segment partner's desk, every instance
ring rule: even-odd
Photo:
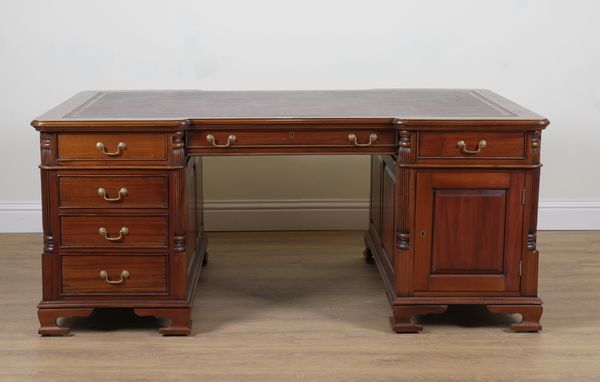
[[[215,155],[362,154],[372,156],[370,222],[365,237],[367,261],[374,260],[382,276],[392,308],[392,328],[397,332],[418,332],[422,327],[412,321],[415,315],[444,312],[449,304],[482,304],[495,313],[520,313],[524,319],[511,327],[515,330],[538,331],[543,304],[537,295],[538,263],[536,232],[539,183],[541,133],[549,121],[487,90],[395,90],[353,91],[105,91],[82,92],[31,122],[40,133],[44,249],[42,254],[43,298],[38,307],[41,335],[64,334],[70,330],[56,322],[61,317],[89,316],[95,308],[112,307],[133,308],[137,315],[169,318],[170,324],[159,331],[164,334],[188,334],[190,330],[190,309],[202,265],[206,260],[207,239],[203,227],[201,156]]]

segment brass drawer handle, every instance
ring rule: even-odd
[[[106,240],[113,241],[118,241],[123,240],[124,236],[128,234],[128,228],[126,227],[122,227],[119,232],[119,236],[115,237],[112,237],[108,235],[107,230],[105,227],[100,227],[98,233],[99,231],[100,236],[103,236]]]
[[[457,143],[457,147],[460,148],[463,153],[470,154],[476,154],[480,152],[481,150],[487,146],[487,142],[484,140],[480,140],[477,145],[475,150],[470,150],[466,148],[466,144],[464,140],[459,140]]]
[[[360,147],[364,147],[372,145],[372,143],[376,141],[378,138],[377,134],[373,133],[369,135],[369,142],[367,143],[359,143],[357,137],[354,133],[350,133],[347,138],[350,142],[354,143],[354,145]]]
[[[100,278],[105,280],[108,284],[116,285],[124,283],[126,279],[128,279],[130,275],[128,271],[127,270],[123,270],[120,275],[120,279],[115,281],[116,280],[110,280],[107,271],[102,270],[101,272],[100,270],[99,276]]]
[[[116,152],[107,152],[105,146],[103,142],[97,142],[96,144],[96,148],[100,151],[107,156],[115,157],[116,156],[121,156],[127,147],[125,143],[121,142],[118,143]]]
[[[230,147],[232,142],[236,142],[237,138],[236,136],[232,134],[228,136],[226,144],[218,144],[216,143],[216,139],[213,134],[208,134],[206,137],[207,141],[211,143],[213,147],[222,148]]]
[[[114,198],[107,197],[107,193],[105,189],[103,188],[98,188],[97,193],[98,191],[98,195],[103,197],[105,201],[112,202],[117,202],[123,199],[123,197],[127,195],[129,193],[128,192],[127,188],[121,188],[118,192],[118,197]]]

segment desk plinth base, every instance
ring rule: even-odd
[[[393,314],[390,318],[390,322],[392,330],[397,333],[417,333],[423,330],[422,325],[415,323],[414,318],[419,315],[432,314],[441,314],[447,311],[448,305],[393,305],[392,310]],[[523,317],[520,322],[511,324],[510,329],[516,332],[537,332],[542,330],[542,326],[540,322],[544,306],[540,305],[512,304],[505,305],[499,304],[487,304],[486,307],[489,312],[503,314],[519,314]],[[454,305],[461,305],[459,302]]]
[[[59,323],[59,319],[66,319],[76,317],[90,317],[96,308],[94,307],[70,307],[54,308],[38,307],[38,316],[40,323],[40,327],[37,333],[43,336],[64,336],[70,334],[70,328],[68,322],[63,321]],[[189,335],[191,332],[191,311],[190,307],[181,307],[166,308],[154,307],[144,307],[132,308],[134,313],[139,317],[152,316],[158,318],[167,318],[171,323],[159,329],[159,333],[166,336],[173,335]],[[112,306],[107,305],[98,308],[107,308]],[[124,306],[118,306],[119,309]]]
[[[393,331],[397,333],[419,333],[424,328],[420,325],[413,322],[413,317],[417,315],[428,314],[439,314],[444,313],[448,307],[447,305],[407,305],[405,306],[392,306],[393,315],[390,319],[390,323]]]
[[[491,305],[491,304],[486,307],[492,313],[499,313],[510,314],[517,313],[522,316],[522,320],[519,322],[511,325],[511,330],[519,332],[537,332],[543,330],[540,321],[543,311],[543,305]]]
[[[191,321],[190,316],[191,312],[190,308],[177,308],[173,309],[167,308],[138,308],[133,310],[137,316],[153,316],[157,318],[164,317],[170,319],[170,325],[159,328],[159,333],[166,336],[175,335],[183,336],[191,334]]]
[[[70,328],[64,325],[59,325],[58,320],[60,318],[83,317],[89,317],[93,312],[94,308],[68,308],[60,309],[51,308],[53,309],[38,308],[38,318],[40,322],[40,327],[38,330],[38,334],[45,336],[64,336],[69,334]]]

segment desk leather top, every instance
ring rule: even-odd
[[[472,89],[379,89],[373,90],[297,91],[211,91],[189,90],[133,91],[88,91],[80,93],[33,121],[32,125],[36,127],[47,127],[69,125],[79,122],[87,126],[93,121],[107,122],[114,121],[189,121],[192,125],[212,121],[270,120],[319,119],[335,120],[368,119],[373,121],[396,120],[408,121],[415,120],[466,120],[531,122],[540,125],[548,124],[545,118],[522,107],[488,90]]]

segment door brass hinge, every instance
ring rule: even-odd
[[[522,190],[522,194],[521,201],[522,205],[525,205],[526,199],[526,189],[524,189]]]
[[[522,274],[522,261],[520,261],[519,264],[519,275],[521,278]]]

